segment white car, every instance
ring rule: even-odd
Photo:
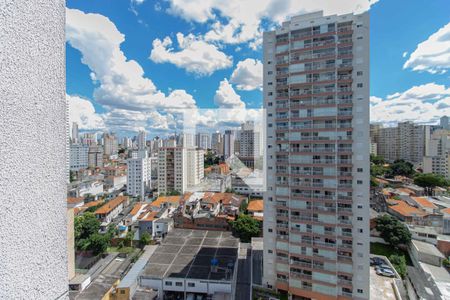
[[[379,275],[389,277],[394,277],[396,276],[394,272],[390,269],[384,268],[380,268],[376,270],[376,274]]]

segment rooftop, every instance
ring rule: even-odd
[[[156,249],[158,247],[154,245],[148,245],[144,247],[144,252],[134,264],[132,268],[128,271],[126,275],[121,281],[117,287],[118,288],[124,288],[129,287],[134,284],[137,280],[138,277],[147,263],[147,262]]]
[[[248,205],[247,210],[252,212],[259,211],[263,211],[264,207],[264,203],[262,199],[257,199],[259,200],[254,200],[250,201]]]
[[[400,200],[389,199],[388,202],[390,206],[388,207],[391,209],[404,216],[409,217],[413,217],[424,216],[428,214],[424,211],[408,204],[407,202]]]
[[[67,203],[70,204],[78,204],[83,202],[84,201],[84,197],[68,197],[67,199]]]
[[[239,241],[232,236],[230,232],[208,231],[198,230],[174,229],[168,235],[150,258],[142,274],[143,277],[159,279],[172,277],[173,278],[187,278],[209,280],[216,280],[230,281],[237,258]],[[211,267],[211,263],[213,260],[217,261],[218,270],[214,272]]]
[[[175,204],[179,204],[180,200],[181,200],[181,196],[177,195],[178,196],[161,196],[151,203],[151,206],[160,208],[163,203]]]
[[[99,208],[95,211],[95,214],[107,214],[109,213],[121,204],[127,200],[127,196],[119,196],[111,200]]]
[[[431,202],[425,197],[411,197],[416,203],[422,207],[430,208],[434,209],[438,209],[436,208],[438,207]]]
[[[413,245],[419,252],[426,253],[429,255],[433,255],[438,257],[445,258],[445,256],[432,244],[416,240],[411,240],[411,242]]]

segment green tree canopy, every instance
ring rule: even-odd
[[[409,177],[413,176],[415,172],[412,164],[403,160],[397,160],[392,164],[390,165],[386,173],[386,177],[403,176]]]
[[[94,255],[98,255],[104,253],[107,249],[110,244],[110,240],[109,240],[107,235],[103,235],[98,233],[94,233],[89,239],[89,250],[92,250]]]
[[[423,187],[428,195],[432,195],[433,192],[433,188],[438,187],[447,187],[450,185],[450,181],[445,179],[443,176],[438,175],[430,173],[425,173],[427,174],[420,174],[416,175],[414,179],[414,183],[419,186]]]
[[[235,221],[230,221],[233,231],[237,234],[241,241],[246,243],[250,242],[252,237],[256,237],[259,236],[260,230],[260,222],[251,217],[251,216],[243,214],[240,214]]]
[[[370,157],[370,162],[376,165],[381,165],[385,164],[385,161],[383,157],[378,155],[371,154]]]
[[[76,240],[87,239],[93,234],[98,232],[100,228],[100,222],[93,213],[89,212],[87,212],[80,216],[75,217],[74,222],[74,230],[75,238]]]
[[[411,234],[406,226],[399,221],[395,218],[389,215],[381,215],[376,220],[376,230],[380,232],[380,236],[388,243],[392,246],[396,247],[400,244],[408,244],[411,239]]]
[[[151,235],[147,232],[145,232],[141,235],[140,239],[140,243],[143,247],[144,246],[149,244],[151,240]]]
[[[403,255],[392,254],[389,258],[389,260],[392,264],[396,270],[402,278],[405,278],[407,272],[406,261],[405,256]]]

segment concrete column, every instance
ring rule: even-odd
[[[65,96],[65,0],[24,0],[14,1],[0,0],[0,299],[58,299],[67,297],[68,284],[66,210],[67,107]]]

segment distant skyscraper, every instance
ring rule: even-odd
[[[233,155],[234,155],[235,151],[235,147],[234,149],[235,143],[235,134],[233,130],[226,130],[224,135],[223,138],[223,143],[224,147],[223,150],[224,158],[226,159]]]
[[[81,142],[82,144],[91,145],[97,145],[97,135],[94,133],[84,133],[81,138]]]
[[[258,130],[255,130],[254,122],[247,122],[242,124],[239,133],[239,141],[240,141],[239,145],[240,147],[239,152],[239,156],[246,157],[259,157],[260,153],[260,134]]]
[[[78,124],[75,122],[73,122],[72,125],[72,143],[78,143],[79,141],[79,133]]]
[[[108,133],[104,133],[103,135],[103,139],[104,155],[109,156],[114,156],[118,154],[118,142],[117,137],[113,134]]]
[[[144,198],[146,190],[150,188],[151,184],[151,162],[148,157],[147,151],[143,150],[139,150],[137,157],[128,159],[127,162],[127,194],[135,196],[141,196],[142,200]]]
[[[195,146],[204,150],[211,149],[211,135],[207,133],[197,133],[195,137],[196,139],[196,141]]]
[[[123,137],[122,141],[121,146],[127,149],[132,148],[132,142],[131,138],[127,137]]]
[[[103,150],[101,146],[97,145],[91,145],[93,146],[89,146],[88,159],[88,167],[90,168],[103,167]]]
[[[263,56],[264,107],[266,111],[266,177],[267,189],[264,195],[264,257],[263,284],[298,299],[369,299],[369,172],[369,18],[369,14],[355,15],[351,14],[324,16],[322,11],[294,17],[275,31],[265,32],[263,36]]]
[[[212,149],[217,155],[222,156],[223,154],[223,137],[222,133],[218,132],[216,132],[212,134],[211,141],[211,147]]]
[[[444,116],[440,118],[440,125],[443,129],[450,130],[449,118],[448,116]]]
[[[144,131],[139,131],[137,142],[138,142],[138,149],[142,150],[146,149],[146,132]]]

